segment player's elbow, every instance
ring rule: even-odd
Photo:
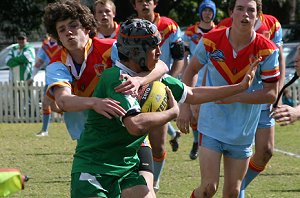
[[[277,95],[275,92],[274,93],[270,93],[265,96],[265,103],[268,104],[272,104],[276,101]]]
[[[145,134],[145,132],[140,128],[135,127],[131,127],[130,129],[127,128],[129,134],[133,135],[134,136],[140,136]]]
[[[128,133],[134,136],[140,136],[145,134],[145,132],[144,127],[140,127],[139,125],[132,125],[128,127],[126,127],[128,131]]]
[[[268,97],[269,101],[269,102],[267,103],[272,104],[276,101],[277,96],[276,98],[276,95],[271,95]]]
[[[138,136],[143,135],[147,132],[145,132],[145,127],[137,122],[136,123],[136,119],[133,117],[125,119],[124,118],[123,122],[129,134],[130,134],[134,136]]]

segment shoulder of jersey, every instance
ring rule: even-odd
[[[160,23],[165,24],[176,24],[174,25],[178,26],[177,21],[176,23],[173,19],[163,16],[161,16],[160,19]]]

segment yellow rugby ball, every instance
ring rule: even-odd
[[[142,112],[158,112],[163,111],[167,109],[167,95],[165,87],[166,87],[164,84],[158,81],[153,81],[153,82],[148,84],[148,85],[143,86],[139,92],[139,100]]]

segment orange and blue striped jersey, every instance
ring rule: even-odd
[[[50,64],[46,69],[46,84],[48,85],[47,94],[50,98],[54,99],[53,88],[57,86],[62,87],[69,87],[74,95],[85,97],[91,97],[104,69],[108,68],[112,66],[112,62],[110,57],[111,49],[113,43],[116,39],[100,39],[95,37],[89,40],[85,47],[84,55],[85,59],[81,66],[80,71],[77,70],[71,56],[68,52],[66,48],[62,48],[62,50],[53,57]],[[80,112],[64,112],[64,118],[68,131],[73,139],[79,139],[80,135],[83,130],[84,126],[87,116],[87,111]]]
[[[262,60],[259,64],[255,77],[252,84],[247,91],[250,92],[263,89],[263,85],[261,81],[269,83],[277,82],[280,76],[278,57],[278,49],[273,42],[263,36],[264,35],[254,33],[253,37],[248,45],[239,51],[235,52],[229,41],[228,37],[230,28],[222,28],[210,32],[204,35],[200,41],[196,49],[195,55],[201,65],[207,65],[206,86],[219,86],[238,83],[242,80],[250,66],[250,62],[252,58],[261,56]],[[257,126],[262,105],[258,104],[233,103],[229,104],[216,104],[212,102],[201,104],[200,118],[198,122],[198,130],[202,133],[208,136],[223,142],[234,145],[244,145],[251,144],[253,140]]]
[[[99,79],[103,70],[112,66],[112,62],[110,57],[111,49],[114,39],[102,39],[94,38],[90,39],[85,48],[85,60],[81,66],[79,73],[76,69],[71,57],[65,47],[50,62],[56,66],[50,66],[54,69],[49,70],[49,72],[54,72],[47,75],[47,84],[51,87],[62,84],[65,86],[65,83],[69,83],[71,86],[73,94],[75,95],[87,97],[91,96]],[[68,80],[61,79],[62,75],[59,75],[59,71],[61,70],[61,67],[68,70],[69,75]],[[58,76],[54,74],[57,72]]]
[[[183,41],[184,41],[184,45],[189,48],[191,55],[193,55],[196,47],[198,43],[202,37],[205,33],[199,28],[200,22],[196,22],[195,24],[187,28],[187,29],[182,37]],[[216,27],[215,24],[211,30],[212,30]]]
[[[59,45],[58,45],[56,41],[52,42],[50,41],[50,37],[49,39],[44,39],[42,46],[38,52],[37,57],[43,60],[47,65],[49,64],[52,57],[61,50],[61,46]]]
[[[214,31],[209,34],[203,36],[203,44],[205,48],[206,52],[210,53],[210,61],[227,82],[229,84],[234,84],[240,82],[249,68],[250,64],[250,57],[262,57],[262,63],[265,60],[277,50],[276,46],[271,42],[267,39],[264,39],[260,34],[256,34],[253,39],[248,46],[240,50],[235,56],[233,52],[234,50],[231,45],[228,38],[229,28]],[[276,82],[279,78],[280,74],[278,64],[278,62],[272,62],[272,64],[260,69],[263,81],[268,82]]]
[[[160,32],[162,40],[160,44],[160,46],[162,53],[160,57],[160,58],[169,68],[170,70],[172,59],[172,58],[170,50],[171,44],[181,39],[181,31],[177,23],[171,19],[166,17],[161,16],[157,13],[155,13],[155,19],[153,23],[157,26],[159,32]]]

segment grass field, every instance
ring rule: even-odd
[[[0,167],[20,168],[22,172],[31,178],[25,185],[25,189],[10,197],[42,198],[60,198],[69,197],[70,175],[70,171],[75,144],[70,138],[63,123],[51,123],[48,137],[36,137],[34,134],[40,130],[41,124],[0,124]],[[273,157],[267,168],[248,188],[246,193],[246,197],[257,198],[300,198],[300,158],[288,156],[279,152],[275,152]],[[161,180],[160,190],[157,195],[158,198],[188,198],[193,188],[200,183],[198,160],[191,161],[188,156],[191,145],[192,135],[188,134],[183,136],[180,140],[180,147],[177,153],[173,153],[167,144],[168,156],[166,165]],[[285,151],[293,153],[300,154],[300,122],[293,125],[285,127],[276,126],[276,148]],[[223,176],[221,176],[220,186],[216,197],[221,197]]]

